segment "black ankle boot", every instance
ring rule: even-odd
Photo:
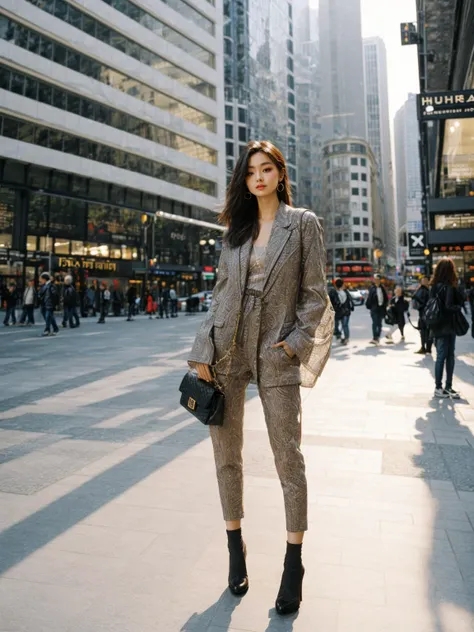
[[[305,571],[301,558],[302,544],[299,545],[287,543],[287,549],[284,564],[284,568],[280,588],[275,605],[277,613],[281,615],[285,615],[294,613],[298,611],[302,598],[302,584]]]
[[[231,531],[227,530],[229,557],[229,572],[228,583],[229,589],[234,595],[241,596],[247,592],[249,587],[246,564],[246,546],[242,539],[241,529]]]

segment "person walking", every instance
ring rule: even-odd
[[[327,295],[325,270],[326,258],[321,225],[313,212],[292,208],[289,179],[284,157],[270,141],[251,141],[240,154],[227,191],[226,202],[219,220],[227,227],[212,304],[197,335],[188,361],[202,379],[208,381],[215,379],[225,387],[225,408],[223,425],[210,427],[223,513],[226,524],[229,554],[228,589],[235,595],[245,595],[249,586],[246,564],[246,549],[242,538],[241,523],[243,516],[243,474],[242,461],[244,404],[247,385],[251,382],[257,383],[278,474],[282,485],[286,512],[287,545],[282,578],[275,608],[280,615],[297,611],[300,607],[304,570],[301,553],[304,533],[307,529],[307,488],[304,459],[301,451],[300,386],[313,387],[329,354],[334,324],[333,311]],[[322,321],[326,325],[324,343],[315,341],[315,332]]]
[[[120,287],[118,280],[114,280],[113,284],[113,288],[111,296],[113,317],[117,317],[120,316],[123,305],[123,293]]]
[[[52,283],[50,274],[44,271],[40,276],[40,286],[39,296],[42,308],[42,312],[45,320],[45,328],[42,336],[56,335],[59,331],[59,329],[55,319],[54,312],[55,309],[59,303],[59,294],[56,286]],[[51,327],[53,328],[53,332],[51,332]]]
[[[169,318],[170,296],[170,291],[167,287],[163,287],[161,292],[159,310],[161,320],[165,315],[167,319]]]
[[[174,285],[172,285],[169,291],[169,295],[171,308],[171,317],[173,318],[177,318],[178,316],[178,299],[176,291],[174,287]]]
[[[34,315],[34,311],[36,300],[37,295],[35,287],[34,279],[30,279],[25,290],[23,294],[23,302],[22,313],[19,325],[25,325],[25,320],[27,325],[35,325]]]
[[[371,312],[373,338],[369,343],[376,345],[380,344],[380,339],[382,331],[383,321],[384,316],[385,316],[388,303],[388,296],[386,290],[382,284],[380,275],[376,274],[374,277],[374,283],[370,288],[366,302],[366,308]]]
[[[461,312],[465,299],[457,287],[458,280],[455,267],[452,258],[443,258],[437,263],[431,283],[430,299],[437,298],[440,307],[439,322],[430,326],[430,335],[434,339],[437,352],[435,366],[435,398],[447,398],[460,399],[460,394],[453,389],[453,378],[455,363],[455,352],[456,336],[454,318],[455,312]],[[442,385],[444,368],[446,371],[445,389]]]
[[[16,307],[18,299],[18,294],[16,284],[12,282],[9,285],[5,293],[6,312],[3,323],[5,327],[10,325],[10,318],[12,322],[12,325],[16,325]]]
[[[135,308],[136,292],[136,288],[134,284],[130,284],[127,291],[128,314],[127,321],[132,321],[134,313]]]
[[[429,286],[430,281],[429,277],[425,276],[421,279],[420,285],[413,296],[412,301],[413,308],[419,312],[418,327],[420,332],[421,346],[419,350],[414,353],[423,355],[431,353],[433,341],[429,336],[429,329],[426,325],[423,316],[424,310],[428,301],[430,293]]]
[[[100,287],[100,296],[99,301],[100,311],[99,320],[96,322],[99,324],[105,324],[105,318],[108,313],[110,302],[111,297],[111,293],[105,281],[102,281]]]
[[[334,334],[339,341],[341,338],[341,343],[345,345],[349,343],[350,336],[349,323],[351,314],[354,310],[354,304],[351,296],[345,285],[344,280],[338,277],[334,282],[334,287],[329,291],[329,295],[335,314],[335,327]],[[341,332],[341,326],[342,328],[342,335]]]
[[[66,327],[69,322],[69,328],[75,328],[80,326],[80,322],[77,310],[77,293],[73,283],[73,278],[71,275],[67,275],[64,280],[63,301],[63,309],[64,307],[62,327]]]
[[[386,336],[386,344],[394,344],[393,335],[398,328],[401,334],[401,342],[405,342],[404,332],[404,328],[406,324],[405,313],[408,312],[409,304],[404,295],[402,287],[397,286],[395,290],[395,295],[390,299],[388,311],[393,315],[393,320],[394,322],[389,332]]]

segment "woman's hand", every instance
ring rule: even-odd
[[[199,379],[201,379],[207,382],[212,382],[213,380],[210,367],[208,364],[199,363],[195,363],[195,367],[197,371]]]
[[[295,353],[291,347],[284,341],[281,342],[273,345],[272,344],[272,348],[283,348],[285,352],[288,356],[289,358],[293,358],[295,355]]]

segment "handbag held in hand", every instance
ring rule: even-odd
[[[223,425],[225,397],[223,393],[215,386],[212,383],[201,380],[195,372],[189,371],[184,377],[179,388],[181,394],[180,403],[186,410],[192,414],[202,423],[206,425]]]

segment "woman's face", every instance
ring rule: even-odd
[[[257,152],[251,156],[249,161],[246,182],[249,192],[259,198],[274,194],[281,178],[280,172],[269,156],[263,152]]]
[[[395,291],[397,297],[401,297],[402,295],[402,289],[399,287],[397,287]]]

